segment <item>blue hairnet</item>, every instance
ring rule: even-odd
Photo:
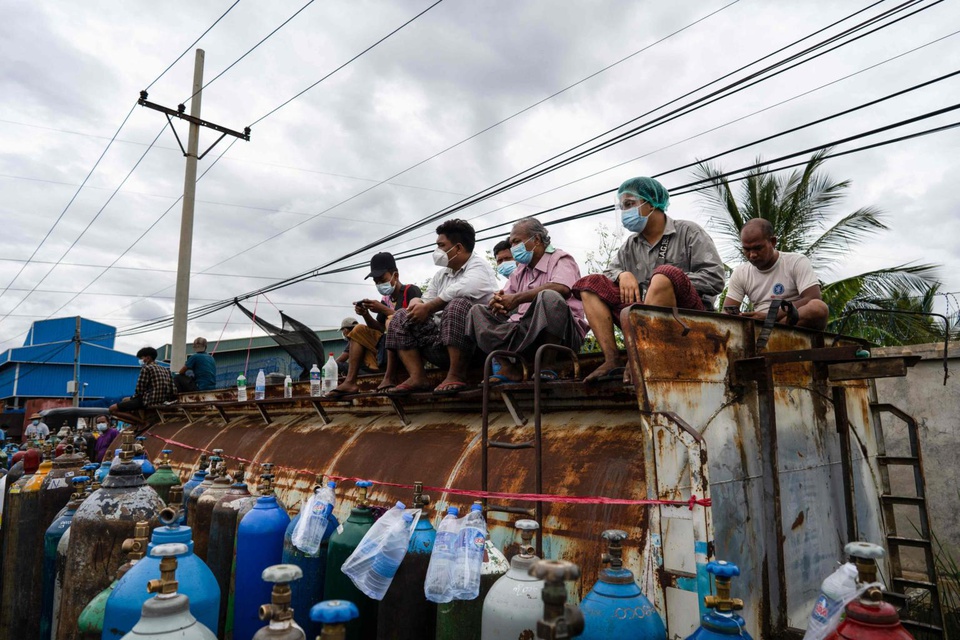
[[[659,210],[666,211],[669,205],[669,194],[666,188],[658,181],[649,177],[636,177],[627,180],[620,185],[617,194],[618,198],[623,194],[628,193],[643,199]]]

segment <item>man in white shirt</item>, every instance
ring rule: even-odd
[[[785,300],[792,303],[799,315],[794,325],[821,330],[825,328],[829,314],[828,306],[822,301],[819,282],[808,259],[802,254],[781,252],[776,249],[777,238],[771,223],[765,219],[755,218],[745,223],[741,231],[741,240],[743,253],[748,262],[738,265],[734,270],[729,281],[727,295],[724,301],[724,312],[738,313],[745,296],[753,305],[753,312],[742,314],[757,319],[765,319],[770,306],[774,300]],[[776,319],[780,323],[791,323],[788,314],[781,308]]]
[[[22,440],[25,442],[32,439],[41,439],[46,440],[49,436],[49,428],[42,420],[42,416],[38,413],[31,416],[31,421],[24,431]]]
[[[441,395],[454,395],[466,386],[465,377],[468,361],[474,346],[466,331],[466,319],[474,304],[487,304],[499,288],[492,268],[483,256],[474,253],[475,231],[468,222],[458,219],[444,221],[437,229],[437,247],[433,255],[434,263],[440,268],[429,282],[426,293],[410,301],[406,309],[398,310],[393,316],[385,337],[386,348],[397,352],[409,375],[408,379],[386,391],[391,395],[403,395],[431,389],[424,367],[424,358],[438,366],[449,366],[447,376],[432,392]]]

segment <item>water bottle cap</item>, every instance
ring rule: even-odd
[[[401,510],[404,510],[406,507],[404,503],[398,500],[395,506],[395,507]]]
[[[359,612],[357,607],[354,603],[344,600],[327,600],[313,606],[310,611],[310,617],[312,621],[327,624],[338,624],[348,622],[359,617]]]
[[[327,484],[328,487],[331,488],[331,489],[336,487],[336,482],[332,481],[329,481]]]
[[[457,516],[459,514],[459,510],[456,506],[452,506],[448,508],[447,513],[451,515]]]
[[[471,512],[475,512],[482,511],[482,505],[478,504],[473,504],[471,507]]]
[[[414,517],[413,514],[409,513],[406,513],[402,514],[402,519],[407,523],[412,523]]]

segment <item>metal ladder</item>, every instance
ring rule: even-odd
[[[902,623],[910,632],[945,638],[943,611],[941,606],[925,488],[925,482],[917,421],[913,417],[891,404],[871,403],[877,436],[879,454],[877,460],[879,466],[882,492],[880,498],[886,539],[892,575],[890,579],[892,591],[902,595],[909,588],[926,591],[929,595],[931,610],[931,623],[924,623],[902,618]],[[886,455],[881,414],[889,414],[906,424],[909,446],[909,456],[892,456]],[[904,574],[900,552],[904,548],[918,548],[923,551],[926,579],[909,578]],[[911,467],[913,471],[914,489],[913,495],[892,494],[889,467]],[[894,508],[895,504],[915,507],[918,514],[917,522],[912,524],[908,535],[898,530]]]
[[[574,379],[579,378],[579,361],[576,352],[562,345],[546,344],[537,349],[534,360],[533,388],[534,394],[534,439],[521,442],[504,442],[489,439],[489,417],[490,385],[489,380],[492,375],[492,362],[495,357],[510,357],[519,359],[523,367],[525,379],[527,375],[527,367],[520,354],[505,350],[492,351],[485,360],[482,390],[481,461],[481,489],[485,492],[489,490],[489,450],[494,448],[509,450],[533,449],[535,457],[535,493],[543,494],[543,476],[542,461],[543,457],[541,420],[542,416],[542,408],[541,395],[543,382],[541,378],[543,354],[549,351],[555,351],[569,355],[574,363]],[[486,511],[509,513],[527,516],[536,520],[540,526],[536,531],[536,554],[543,558],[543,503],[537,500],[533,509],[501,504],[489,504],[485,498],[483,502]],[[514,404],[509,398],[512,388],[523,390],[526,386],[516,385],[500,385],[500,391],[519,427],[527,423]]]

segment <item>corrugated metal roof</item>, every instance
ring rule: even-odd
[[[67,362],[72,363],[74,359],[74,352],[73,343],[69,341],[57,342],[10,349],[0,359],[0,365],[16,362],[29,363],[63,363]],[[118,351],[96,344],[82,342],[80,350],[80,363],[94,364],[139,367],[139,362],[136,356]]]
[[[208,353],[217,354],[234,351],[241,351],[246,352],[248,348],[255,349],[277,347],[276,341],[270,336],[255,336],[251,338],[241,338],[217,341],[208,338]],[[337,354],[343,347],[344,341],[338,328],[314,332],[323,342],[327,351],[334,350]],[[158,348],[158,360],[169,360],[172,346],[168,343]],[[192,343],[186,344],[186,351],[188,355],[194,353]],[[327,346],[331,342],[334,346]]]
[[[24,342],[24,346],[28,346],[59,342],[72,339],[76,329],[76,316],[43,320],[32,323]],[[80,319],[80,330],[81,340],[112,349],[114,345],[116,330],[113,326],[83,318]]]
[[[49,364],[22,364],[3,367],[0,371],[0,398],[23,397],[67,397],[67,382],[73,379],[73,364]],[[113,397],[131,395],[135,387],[139,373],[139,367],[124,367],[81,364],[79,372],[79,382],[88,386],[81,388],[84,398]]]

